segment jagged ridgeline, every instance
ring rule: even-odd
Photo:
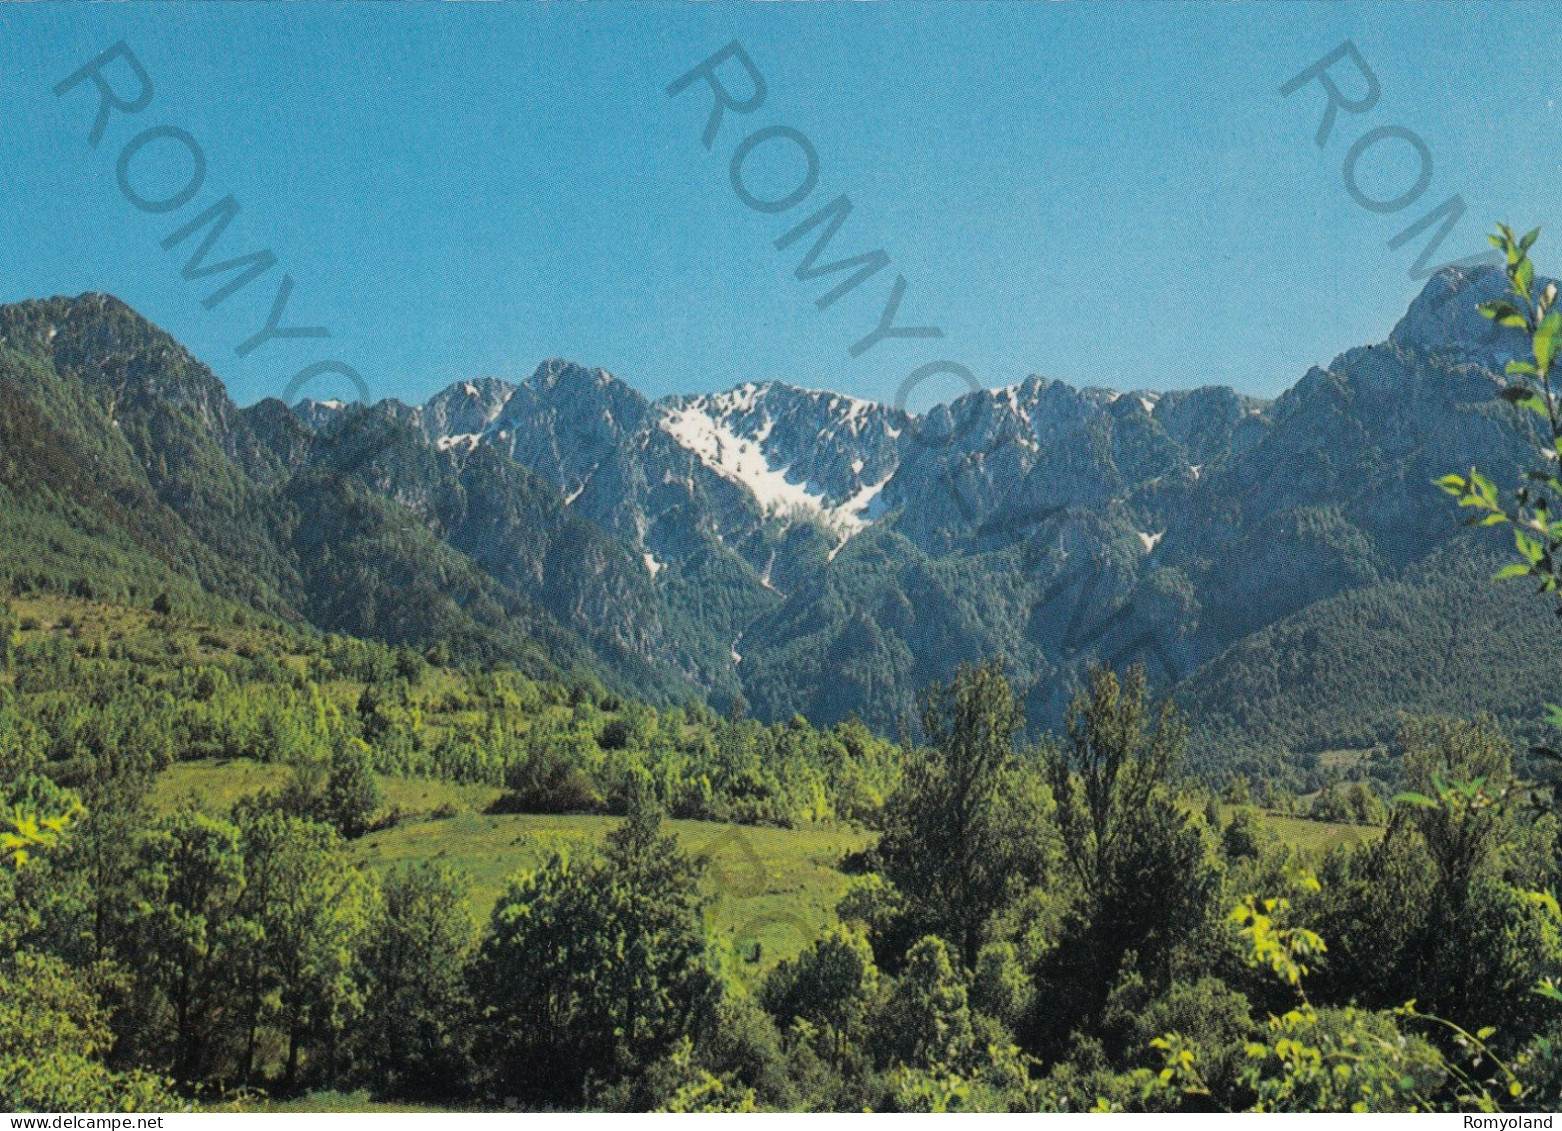
[[[1542,619],[1485,580],[1502,545],[1463,533],[1431,479],[1477,464],[1499,483],[1518,480],[1532,439],[1495,395],[1507,356],[1475,306],[1502,290],[1501,272],[1447,270],[1434,277],[1386,342],[1349,351],[1267,403],[1216,386],[1160,393],[1076,387],[1036,377],[916,416],[853,398],[766,381],[719,394],[649,400],[607,372],[552,360],[519,385],[488,378],[455,384],[422,406],[264,402],[239,410],[209,368],[118,300],[97,294],[0,307],[0,576],[17,591],[60,589],[137,605],[169,592],[188,602],[239,602],[284,621],[553,674],[589,668],[611,687],[663,702],[698,694],[723,707],[741,694],[758,717],[832,723],[854,713],[886,733],[913,717],[915,691],[970,658],[1005,656],[1034,724],[1053,722],[1090,661],[1141,662],[1192,711],[1198,757],[1249,767],[1386,741],[1403,710],[1488,710],[1518,726],[1555,687],[1514,659],[1550,646]]]

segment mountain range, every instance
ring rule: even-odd
[[[1448,269],[1434,276],[1384,342],[1349,350],[1269,402],[1215,386],[1159,392],[1076,386],[1035,376],[1009,387],[971,393],[922,415],[778,381],[743,384],[726,393],[648,399],[611,373],[555,359],[518,384],[485,377],[456,383],[422,405],[265,401],[239,409],[208,366],[116,298],[95,294],[0,306],[0,575],[16,590],[65,585],[105,599],[144,601],[159,593],[238,604],[276,618],[479,660],[593,674],[612,688],[661,701],[693,695],[769,718],[835,722],[853,712],[886,733],[913,726],[916,690],[970,658],[1003,655],[1037,725],[1054,723],[1089,662],[1140,663],[1188,709],[1209,760],[1255,770],[1390,741],[1401,711],[1487,709],[1522,730],[1555,686],[1509,657],[1552,646],[1540,599],[1487,581],[1501,543],[1464,531],[1433,478],[1477,464],[1500,485],[1519,481],[1534,439],[1496,393],[1514,342],[1475,310],[1505,285],[1500,271]]]

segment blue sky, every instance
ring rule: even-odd
[[[1437,260],[1475,254],[1493,220],[1550,225],[1562,194],[1559,89],[1545,8],[1518,5],[1153,4],[336,6],[7,6],[0,10],[0,301],[95,290],[116,293],[192,347],[245,403],[279,393],[302,368],[329,359],[357,368],[374,396],[419,400],[453,381],[487,373],[519,380],[550,356],[607,367],[652,396],[776,378],[890,402],[913,370],[953,360],[993,387],[1036,373],[1077,382],[1160,389],[1220,383],[1271,396],[1348,346],[1381,339],[1421,286],[1407,274],[1422,241],[1391,251],[1386,241],[1456,192],[1470,205]],[[819,185],[791,212],[764,216],[741,203],[729,182],[728,163],[743,136],[769,125],[799,130],[819,154]],[[207,158],[206,182],[189,205],[161,216],[137,211],[116,187],[116,161],[132,136],[161,124],[187,130]],[[1381,215],[1352,202],[1341,177],[1347,149],[1370,128],[1409,128],[1433,155],[1433,179],[1415,204]],[[270,248],[280,265],[210,312],[200,304],[216,283],[180,278],[189,243],[170,254],[158,242],[230,192],[242,207],[213,258]],[[809,239],[778,253],[775,238],[843,192],[855,204],[830,253],[885,249],[893,263],[823,312],[812,303],[836,281],[792,277]],[[97,99],[89,83],[57,98],[51,87],[121,38],[147,68],[155,93],[144,112],[112,115],[100,148],[87,145]],[[1326,98],[1316,83],[1286,99],[1279,87],[1349,37],[1381,82],[1376,107],[1340,118],[1324,150],[1312,142]],[[767,80],[765,105],[725,120],[710,152],[699,141],[712,100],[702,83],[669,98],[667,84],[736,39]],[[331,340],[273,341],[240,359],[234,348],[262,326],[284,270],[296,280],[285,321],[327,326]],[[854,360],[847,350],[877,323],[896,274],[908,280],[898,322],[939,325],[942,340],[884,341]],[[1408,144],[1374,145],[1357,166],[1362,191],[1387,199],[1416,177]],[[148,197],[184,180],[179,151],[164,138],[139,152],[131,172]],[[756,193],[796,180],[778,142],[744,164]],[[941,377],[918,388],[913,406],[964,390]],[[319,397],[353,392],[329,376],[304,391]],[[1548,238],[1537,249],[1541,265],[1562,263],[1562,248]],[[1333,70],[1349,95],[1361,88],[1345,62]],[[106,73],[129,94],[135,81],[118,68]]]

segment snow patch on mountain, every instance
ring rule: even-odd
[[[886,509],[882,503],[880,497],[891,476],[887,476],[878,482],[865,485],[843,504],[829,512],[833,517],[832,524],[851,528],[855,531],[882,516]]]
[[[753,439],[739,436],[728,424],[704,411],[701,398],[687,407],[667,409],[659,423],[679,444],[693,452],[713,471],[747,488],[768,515],[781,516],[795,512],[823,514],[822,492],[789,480],[785,468],[771,468],[762,445],[763,431]]]
[[[775,436],[779,413],[796,412],[797,397],[812,398],[823,410],[824,423],[816,425],[820,439],[843,432],[857,437],[883,408],[870,402],[834,393],[818,393],[750,382],[729,392],[666,402],[658,406],[657,425],[681,446],[694,454],[712,471],[748,490],[768,518],[816,520],[848,538],[872,521],[873,504],[893,471],[867,484],[861,479],[866,463],[861,457],[852,459],[844,490],[839,471],[826,477],[836,491],[795,472],[784,444]],[[797,416],[787,415],[791,448],[797,448]],[[786,399],[766,401],[774,393]]]

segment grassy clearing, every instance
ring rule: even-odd
[[[1240,808],[1254,815],[1261,826],[1269,830],[1284,843],[1313,854],[1320,855],[1336,847],[1365,843],[1377,839],[1383,832],[1382,827],[1326,822],[1252,807],[1221,804],[1218,810],[1222,823],[1228,823]]]
[[[829,825],[788,830],[677,820],[666,823],[688,852],[707,857],[712,931],[739,956],[738,968],[746,974],[757,973],[798,952],[834,922],[834,909],[849,881],[836,867],[843,854],[866,846],[868,835],[843,826]],[[421,859],[437,859],[472,876],[474,912],[486,918],[515,872],[543,864],[555,851],[586,852],[619,823],[618,818],[590,815],[491,814],[469,811],[450,818],[411,821],[363,837],[355,846],[367,864],[378,870]]]
[[[158,776],[151,798],[154,809],[165,812],[192,799],[202,808],[213,813],[225,812],[240,798],[285,784],[289,774],[285,767],[243,759],[201,760],[176,763]],[[449,782],[381,775],[379,781],[385,797],[385,810],[408,819],[426,818],[438,811],[468,812],[486,810],[503,792],[491,787],[463,785]]]
[[[842,855],[868,846],[871,834],[841,824],[782,829],[675,820],[666,824],[688,851],[708,858],[712,932],[735,951],[734,967],[748,978],[795,954],[835,922],[834,909],[850,881],[837,868]],[[618,824],[618,818],[596,815],[494,814],[486,811],[500,793],[497,789],[421,779],[381,777],[387,808],[402,814],[397,824],[355,840],[353,848],[365,865],[381,873],[399,864],[436,859],[471,876],[473,914],[484,921],[516,872],[542,865],[555,851],[587,852]],[[213,812],[225,811],[239,798],[284,782],[286,769],[238,759],[179,763],[161,774],[152,798],[155,807],[166,810],[192,799]],[[1321,822],[1260,812],[1260,821],[1288,844],[1319,854],[1337,846],[1367,842],[1382,834],[1379,828]],[[1222,819],[1230,820],[1231,809],[1223,806]]]
[[[1298,848],[1320,854],[1340,846],[1364,843],[1377,839],[1383,832],[1382,827],[1331,823],[1263,812],[1259,814],[1262,823],[1276,833],[1281,840]]]
[[[780,829],[675,820],[666,823],[689,852],[707,857],[712,930],[740,956],[734,967],[749,976],[797,953],[835,921],[834,909],[849,881],[836,867],[843,854],[866,847],[870,835],[842,824]],[[353,848],[365,865],[381,873],[401,863],[436,859],[471,876],[473,913],[485,921],[515,872],[541,865],[556,851],[587,852],[620,822],[618,818],[596,815],[490,814],[485,811],[500,794],[496,789],[417,779],[381,777],[388,807],[404,814],[396,825],[355,840]],[[151,797],[155,808],[166,811],[193,800],[208,811],[223,812],[242,797],[285,782],[287,770],[242,759],[178,763],[161,774]]]
[[[193,663],[230,659],[236,653],[272,655],[287,668],[300,673],[307,667],[307,658],[278,626],[270,625],[258,614],[237,611],[228,619],[180,614],[167,618],[147,609],[103,603],[50,594],[10,598],[9,603],[20,624],[18,639],[23,642],[54,634],[68,634],[83,652],[118,642],[130,642],[164,654],[170,662]]]
[[[246,759],[206,760],[175,763],[157,777],[151,796],[151,804],[156,811],[168,811],[193,801],[199,808],[212,813],[226,813],[238,800],[264,790],[278,787],[287,780],[287,771],[284,767],[265,764]]]

